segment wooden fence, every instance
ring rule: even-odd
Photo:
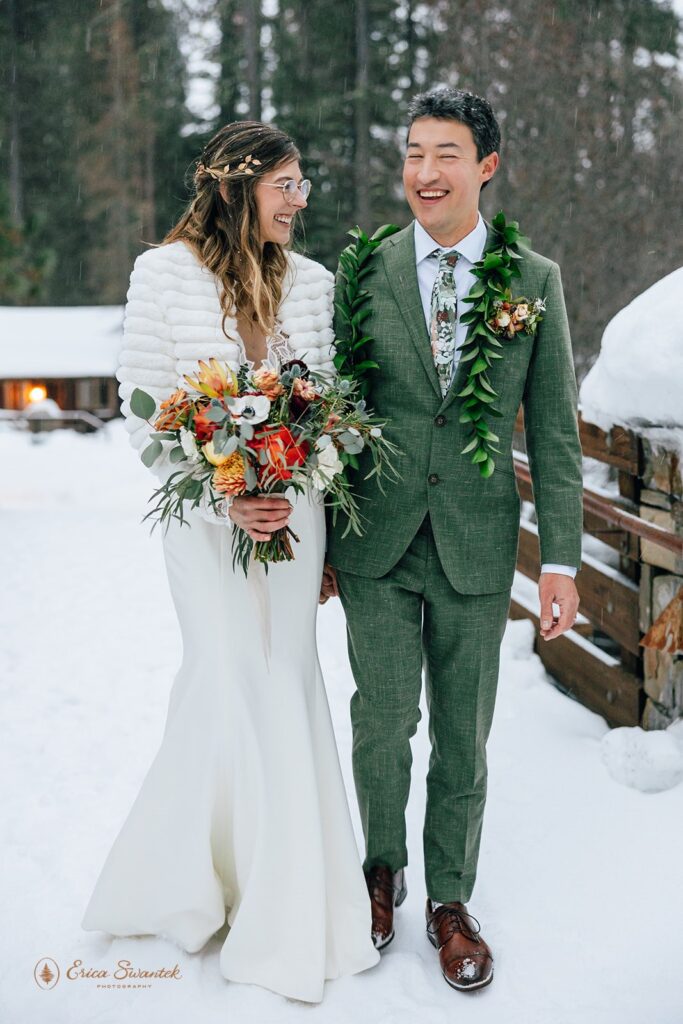
[[[683,584],[683,491],[678,454],[618,426],[607,433],[579,418],[583,454],[617,469],[618,497],[584,488],[584,531],[618,553],[618,568],[591,554],[585,554],[576,582],[581,602],[576,627],[561,637],[547,643],[540,638],[536,589],[520,578],[513,592],[511,617],[532,619],[536,627],[536,651],[561,688],[604,717],[612,725],[641,725],[645,728],[664,728],[683,714],[683,650],[681,640]],[[541,567],[536,525],[522,519],[517,568],[529,581],[537,581]],[[515,466],[520,497],[533,502],[530,474],[524,450],[523,420],[517,422]]]

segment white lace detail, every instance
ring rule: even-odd
[[[291,344],[289,335],[283,331],[280,325],[276,324],[275,330],[266,340],[267,357],[261,363],[262,367],[267,366],[279,371],[283,363],[296,358],[295,352]],[[240,362],[247,365],[250,371],[255,368],[255,361],[247,359],[246,348],[241,335],[237,331],[237,338],[240,351]]]

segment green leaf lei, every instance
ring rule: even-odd
[[[341,378],[355,381],[358,386],[358,394],[364,398],[368,395],[371,385],[371,373],[380,366],[369,357],[369,349],[374,339],[363,327],[363,323],[372,311],[366,304],[371,292],[362,287],[362,282],[371,269],[371,260],[375,251],[383,240],[401,229],[396,225],[388,224],[381,227],[370,237],[357,226],[347,233],[356,241],[349,244],[342,252],[339,259],[341,276],[345,284],[336,307],[342,319],[349,329],[347,337],[335,339],[336,353],[334,363]]]
[[[499,350],[505,347],[489,323],[495,315],[495,303],[511,300],[510,282],[521,274],[518,264],[523,258],[519,245],[530,245],[529,239],[520,233],[518,221],[507,222],[502,210],[491,221],[499,242],[475,264],[472,273],[479,281],[461,301],[473,307],[460,318],[469,328],[466,340],[460,351],[461,363],[471,362],[465,385],[457,397],[463,399],[460,423],[470,423],[468,442],[461,454],[470,454],[471,462],[478,465],[481,476],[488,479],[496,469],[493,453],[501,453],[495,445],[500,439],[490,428],[487,418],[503,416],[493,403],[498,396],[487,375],[493,361],[504,357]],[[335,339],[336,353],[334,363],[341,377],[355,381],[361,397],[367,397],[371,386],[371,373],[380,367],[368,354],[374,338],[364,330],[363,323],[372,311],[366,303],[372,294],[361,285],[370,270],[372,256],[382,241],[399,230],[398,226],[389,224],[381,227],[370,237],[357,226],[347,233],[356,241],[347,246],[340,255],[340,273],[344,282],[341,298],[335,305],[348,329],[347,337]]]
[[[492,452],[500,453],[495,444],[500,439],[490,428],[487,419],[491,417],[501,417],[502,413],[493,404],[498,396],[487,375],[493,361],[504,358],[500,351],[504,346],[488,322],[495,316],[495,302],[510,300],[510,283],[513,277],[522,276],[518,263],[524,257],[519,251],[520,243],[529,246],[529,239],[520,233],[518,221],[507,222],[501,210],[491,222],[500,242],[485,253],[482,259],[475,264],[473,272],[479,283],[460,301],[473,305],[461,318],[461,322],[469,327],[466,340],[460,351],[460,360],[464,363],[470,362],[466,383],[457,397],[463,399],[460,423],[470,423],[469,441],[460,454],[471,454],[471,462],[478,465],[480,473],[486,479],[494,473],[495,465]]]

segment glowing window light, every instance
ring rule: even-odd
[[[33,403],[44,400],[47,396],[47,388],[43,385],[35,385],[30,388],[28,395],[28,402]]]

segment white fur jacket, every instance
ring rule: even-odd
[[[160,401],[183,383],[183,376],[196,371],[198,360],[214,357],[236,369],[243,357],[240,346],[223,332],[217,279],[199,260],[184,242],[179,241],[146,251],[137,258],[131,275],[124,320],[124,336],[117,375],[125,422],[133,447],[143,449],[151,428],[148,424],[131,413],[129,402],[133,389],[139,387]],[[283,297],[278,314],[278,324],[296,355],[316,371],[334,373],[332,325],[334,278],[322,265],[295,253],[288,253],[289,267],[284,283]],[[165,451],[152,468],[162,481],[168,473],[169,465]],[[228,335],[237,336],[235,318],[227,317],[225,326]]]

